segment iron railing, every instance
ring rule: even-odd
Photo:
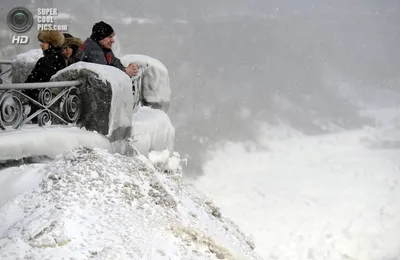
[[[142,97],[141,99],[142,93],[142,79],[145,71],[148,67],[148,65],[147,65],[143,67],[139,67],[138,74],[134,77],[130,78],[132,79],[133,97],[133,111],[134,113],[140,108]]]
[[[32,83],[21,83],[3,84],[0,80],[0,129],[4,130],[17,129],[28,123],[33,123],[42,126],[53,124],[71,124],[73,125],[77,123],[82,112],[82,105],[78,86],[81,85],[81,81],[66,81],[54,82]],[[132,78],[133,104],[133,113],[139,109],[141,102],[142,77],[148,66],[140,67],[137,75]],[[12,73],[12,61],[8,61],[0,60],[0,78],[8,72]],[[2,65],[6,65],[11,66],[8,70],[2,71]]]
[[[34,123],[35,120],[39,126],[42,126],[54,123],[61,124],[75,124],[78,120],[81,113],[81,103],[78,86],[82,83],[79,81],[63,81],[61,82],[27,83],[7,84],[0,84],[0,129],[5,130],[16,129],[29,122]],[[29,96],[25,90],[29,90]]]

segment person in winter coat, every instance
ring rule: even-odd
[[[129,66],[125,68],[121,62],[114,54],[111,49],[114,42],[114,38],[115,34],[114,29],[108,24],[102,21],[101,21],[93,25],[91,36],[85,40],[75,57],[77,61],[82,61],[100,64],[113,66],[121,70],[127,74],[131,77],[136,76],[138,72],[138,68],[136,64],[129,64]]]
[[[64,58],[62,54],[61,46],[63,45],[65,40],[64,36],[61,32],[57,31],[50,31],[40,31],[38,35],[38,39],[40,43],[40,47],[43,52],[43,56],[37,62],[34,68],[28,76],[25,83],[44,82],[50,81],[50,78],[60,70],[66,67],[65,64]]]
[[[38,34],[38,39],[40,43],[40,47],[43,52],[43,57],[40,58],[31,72],[24,83],[46,82],[50,81],[51,77],[55,74],[60,70],[66,67],[65,61],[62,52],[61,47],[65,41],[64,36],[61,32],[57,31],[40,31]],[[34,100],[39,101],[38,98],[41,89],[26,89],[21,92],[25,94]],[[32,114],[40,108],[32,102],[29,102],[32,104],[30,111]],[[37,120],[36,116],[32,121],[35,123]]]
[[[67,66],[71,65],[71,64],[76,62],[76,61],[75,57],[80,47],[83,43],[81,39],[74,37],[71,35],[67,33],[64,33],[65,40],[63,45],[62,46],[62,50],[64,58],[66,65]]]

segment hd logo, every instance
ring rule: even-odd
[[[15,32],[18,33],[22,33],[26,32],[32,27],[33,23],[33,15],[27,8],[23,7],[18,7],[11,9],[7,16],[7,23],[10,29]],[[29,40],[28,36],[22,36],[18,35],[20,36],[13,36],[12,39],[12,44],[26,44],[30,41]]]
[[[21,45],[26,44],[30,41],[29,40],[28,36],[13,36],[12,39],[12,44],[19,44]]]

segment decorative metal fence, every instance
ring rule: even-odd
[[[28,123],[42,126],[50,124],[75,124],[78,120],[81,113],[81,103],[78,86],[82,83],[78,81],[46,82],[42,83],[23,83],[3,84],[3,76],[12,71],[12,62],[2,60],[0,64],[0,130],[18,129],[23,125]],[[9,68],[4,70],[4,66]]]
[[[13,129],[17,129],[27,123],[36,123],[40,126],[42,126],[54,123],[61,124],[75,124],[78,120],[81,113],[81,101],[79,95],[79,89],[76,87],[82,84],[78,81],[64,81],[62,82],[28,83],[4,84],[0,84],[0,129],[4,130]],[[25,92],[29,89],[30,96]]]
[[[77,123],[82,112],[82,103],[79,91],[80,81],[68,81],[35,83],[21,83],[3,84],[2,76],[12,71],[12,61],[0,61],[0,130],[7,130],[17,129],[26,124],[36,124],[43,126],[52,124],[73,125]],[[139,72],[136,76],[132,78],[133,104],[133,113],[139,109],[141,102],[142,77],[147,66],[139,68]],[[2,71],[2,66],[10,66],[11,68]]]

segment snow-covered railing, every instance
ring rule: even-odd
[[[81,103],[78,86],[82,83],[79,81],[61,81],[59,82],[30,83],[0,84],[0,129],[4,130],[13,129],[17,129],[23,125],[36,119],[39,126],[42,126],[54,123],[59,124],[75,124],[78,120],[81,113]],[[33,106],[37,110],[30,114]],[[29,90],[30,94],[28,96],[25,90]],[[33,96],[38,98],[33,98]]]
[[[148,67],[149,66],[141,67],[143,66],[139,66],[138,70],[138,74],[136,76],[131,78],[132,79],[133,103],[134,112],[135,112],[139,109],[141,101],[142,91],[142,78],[145,71]]]

